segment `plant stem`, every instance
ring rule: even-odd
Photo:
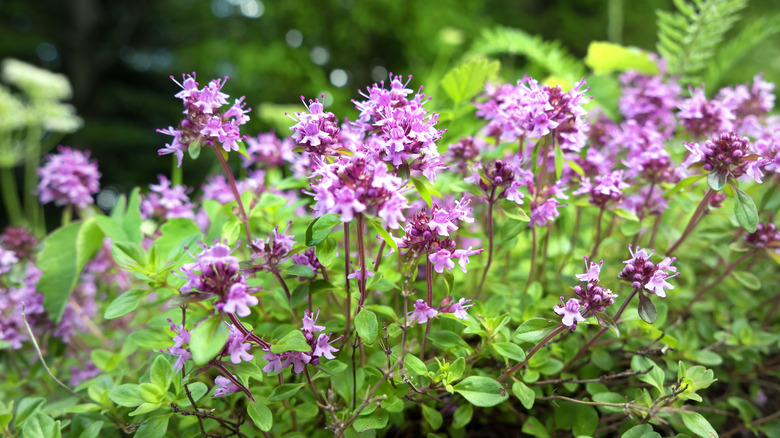
[[[705,194],[687,225],[681,236],[678,240],[667,252],[666,256],[671,257],[678,248],[693,230],[698,223],[698,217],[707,207],[710,197],[716,192],[712,189],[709,189]]]
[[[598,252],[602,239],[602,229],[601,225],[603,216],[605,210],[603,206],[600,209],[599,214],[597,218],[596,231],[595,244],[590,257],[591,260],[596,260]]]
[[[367,293],[366,287],[367,279],[367,272],[365,258],[365,252],[364,231],[363,231],[365,220],[364,216],[361,214],[357,214],[357,238],[358,254],[359,270],[356,278],[360,294],[359,300],[357,305],[356,314],[360,312],[363,309]]]
[[[589,341],[588,341],[568,363],[566,363],[562,371],[567,369],[578,359],[602,336],[610,329],[604,327]],[[629,303],[639,291],[639,288],[634,288],[627,298],[623,303],[613,318],[615,324],[618,324],[620,317],[627,307]]]
[[[38,179],[37,170],[40,165],[42,127],[38,125],[31,125],[27,133],[27,148],[25,152],[26,159],[25,163],[23,192],[24,208],[30,226],[36,236],[41,237],[45,234],[45,228],[41,207],[35,194],[35,189]]]
[[[171,155],[172,160],[171,183],[172,186],[180,185],[183,184],[183,170],[178,164],[178,160],[175,155]]]
[[[0,184],[2,187],[2,191],[3,199],[9,221],[12,225],[17,226],[24,224],[25,220],[18,194],[16,180],[14,175],[13,168],[2,167],[4,168],[0,168]]]
[[[572,236],[570,240],[570,247],[564,259],[558,267],[557,273],[559,276],[563,269],[566,264],[571,258],[574,252],[575,248],[581,221],[581,216],[582,207],[577,207],[576,209],[575,222],[573,231]]]
[[[538,350],[559,334],[566,330],[567,326],[560,324],[559,326],[544,338],[538,343],[526,354],[526,358],[505,372],[498,378],[498,382],[502,383],[509,377],[522,367],[527,364],[529,360],[533,357]]]
[[[283,289],[286,296],[288,300],[288,305],[289,305],[293,315],[296,320],[299,319],[296,311],[293,307],[291,301],[291,294],[287,285],[284,279],[275,267],[273,272],[276,279]]]
[[[350,283],[350,279],[348,278],[350,269],[350,236],[349,223],[345,222],[343,226],[344,232],[344,251],[345,281],[346,299],[347,303],[346,310],[346,325],[344,335],[345,340],[349,337],[351,326],[351,304]]]
[[[537,241],[536,226],[531,226],[532,240],[532,245],[531,264],[526,284],[523,290],[524,295],[533,281],[535,271],[536,263]]]
[[[433,307],[432,303],[433,299],[432,288],[432,276],[433,272],[432,263],[426,258],[426,272],[427,294],[427,303],[429,307]],[[429,333],[432,321],[429,319],[426,325],[426,330],[421,342],[420,359],[424,361],[426,347],[427,341],[427,337]]]
[[[69,205],[64,206],[62,213],[61,225],[63,226],[67,225],[71,222],[73,210],[73,206],[71,204],[67,204]]]
[[[713,281],[698,291],[694,298],[690,300],[685,308],[682,312],[683,316],[689,314],[693,304],[703,297],[706,292],[721,282],[725,278],[738,266],[754,255],[759,250],[755,248],[746,253],[736,261],[728,265],[724,271]]]
[[[494,187],[491,191],[490,197],[488,199],[488,214],[487,218],[488,234],[489,247],[488,248],[488,257],[480,283],[475,294],[474,299],[478,299],[481,293],[488,272],[492,261],[494,240],[493,229],[493,214],[494,198],[496,189]]]
[[[241,220],[245,228],[247,240],[247,245],[252,245],[253,241],[250,229],[248,217],[243,205],[240,194],[238,191],[236,183],[231,170],[221,151],[217,145],[213,143],[212,149],[215,153],[226,174],[228,181],[237,203]]]

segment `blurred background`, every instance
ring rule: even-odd
[[[299,97],[313,98],[324,92],[326,102],[339,118],[354,118],[356,112],[350,101],[370,84],[387,78],[388,72],[413,76],[412,89],[423,85],[438,98],[434,88],[442,74],[455,65],[483,30],[501,26],[518,28],[548,40],[558,40],[577,58],[582,59],[591,40],[607,40],[654,50],[656,40],[655,9],[672,10],[672,0],[437,0],[415,1],[381,0],[283,0],[7,0],[0,2],[0,59],[12,57],[67,75],[74,87],[73,103],[85,125],[59,142],[82,149],[90,149],[99,162],[103,187],[112,187],[122,194],[134,186],[156,182],[155,174],[170,172],[171,157],[159,158],[156,152],[169,138],[154,130],[176,124],[180,118],[181,102],[172,96],[180,89],[168,76],[196,71],[202,84],[214,77],[230,76],[224,90],[234,98],[245,95],[253,113],[244,133],[253,135],[271,128],[271,122],[286,110],[303,110]],[[761,69],[769,80],[778,80],[780,54],[775,39],[773,46],[759,49],[729,73],[729,82],[745,82]],[[211,158],[185,162],[184,183],[197,188],[214,162]],[[501,75],[507,80],[517,80],[528,67],[522,57],[504,56]],[[747,20],[780,10],[778,0],[754,0],[742,14]]]

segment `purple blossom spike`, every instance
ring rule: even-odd
[[[37,170],[40,179],[37,189],[40,204],[52,202],[59,206],[74,205],[80,208],[84,208],[93,203],[92,195],[98,192],[100,175],[96,160],[89,160],[90,151],[84,152],[64,146],[58,146],[59,153],[48,155],[46,163]]]
[[[248,352],[251,348],[251,344],[246,342],[247,335],[243,333],[235,327],[231,325],[226,348],[226,352],[230,357],[231,362],[235,364],[239,364],[243,361],[250,361],[255,357]]]
[[[678,117],[679,117],[683,126],[695,137],[699,138],[709,136],[716,135],[733,130],[735,117],[732,111],[719,100],[708,100],[706,97],[702,88],[698,88],[690,91],[691,97],[683,101],[679,107]]]
[[[233,393],[240,391],[240,388],[236,385],[229,379],[223,376],[217,376],[215,379],[215,383],[217,386],[213,395],[213,397],[221,397]]]
[[[140,208],[142,217],[160,219],[185,218],[194,219],[194,207],[188,196],[190,189],[183,185],[171,186],[172,182],[163,175],[158,175],[158,184],[150,184],[149,187],[152,192],[142,196]]]
[[[653,250],[648,254],[647,250],[639,247],[633,248],[629,244],[629,251],[632,255],[631,259],[624,261],[625,267],[617,277],[631,283],[633,288],[638,289],[645,289],[657,295],[662,298],[666,296],[665,289],[673,289],[672,285],[665,280],[678,275],[677,268],[671,265],[675,258],[666,258],[657,264],[655,264],[650,260]]]
[[[756,183],[761,183],[762,174],[761,169],[768,161],[752,153],[748,137],[742,137],[733,132],[728,132],[713,137],[700,146],[697,142],[684,145],[691,153],[683,164],[689,166],[700,166],[707,172],[719,174],[727,174],[735,178],[747,175],[755,179]]]

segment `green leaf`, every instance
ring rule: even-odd
[[[428,207],[430,208],[432,204],[432,198],[430,193],[425,183],[417,178],[410,178],[414,186],[423,200],[427,203]]]
[[[523,406],[528,410],[529,410],[533,407],[535,399],[535,395],[534,391],[522,382],[518,380],[515,380],[512,387],[513,394],[518,398]]]
[[[123,293],[113,300],[104,313],[104,318],[109,320],[121,317],[135,310],[148,291],[143,289],[132,289]]]
[[[560,180],[562,175],[564,162],[564,156],[560,145],[557,141],[555,144],[554,153],[556,177],[556,180]]]
[[[700,414],[696,412],[685,411],[680,413],[684,425],[694,433],[702,437],[709,438],[717,438],[718,434],[708,421]]]
[[[538,318],[531,318],[520,325],[514,334],[514,339],[518,342],[536,343],[542,340],[559,326],[559,322]]]
[[[128,237],[128,241],[136,243],[141,243],[143,237],[141,229],[142,219],[140,211],[140,205],[141,201],[140,196],[140,187],[135,187],[131,193],[128,201],[127,208],[124,213],[122,222],[125,232]]]
[[[404,366],[413,373],[412,376],[419,375],[425,375],[428,370],[424,363],[420,359],[415,356],[411,354],[407,354],[404,358]]]
[[[428,340],[437,347],[443,349],[447,349],[461,347],[470,348],[468,344],[458,335],[451,331],[441,330],[443,331],[433,331],[429,333]]]
[[[368,220],[369,223],[380,236],[393,250],[398,251],[397,243],[396,242],[385,228],[376,220]]]
[[[55,421],[47,415],[41,412],[38,412],[24,423],[24,427],[22,429],[22,434],[24,438],[61,438],[60,421]]]
[[[595,312],[595,316],[600,326],[604,327],[609,328],[614,332],[616,337],[620,337],[620,332],[618,326],[614,321],[611,316],[610,316],[605,312]]]
[[[163,355],[158,355],[154,360],[150,370],[150,379],[151,383],[162,389],[163,392],[167,391],[172,380],[174,371],[168,360]]]
[[[138,384],[123,384],[111,389],[108,394],[110,399],[117,405],[127,407],[135,407],[145,402],[144,401],[140,394]]]
[[[288,399],[296,394],[304,385],[303,383],[288,383],[275,387],[271,394],[269,395],[268,400],[272,402],[281,401]]]
[[[573,415],[573,432],[574,436],[592,436],[598,426],[599,416],[594,406],[579,404],[577,404],[571,408]]]
[[[78,438],[98,438],[101,430],[104,424],[104,421],[98,421],[91,424],[85,429],[81,433]]]
[[[735,191],[734,204],[735,213],[738,223],[746,230],[750,233],[756,232],[758,221],[758,212],[756,206],[751,197],[737,187],[734,187]]]
[[[167,259],[162,262],[175,261],[182,256],[186,254],[184,247],[197,241],[203,239],[202,233],[195,222],[193,220],[184,218],[174,218],[166,221],[162,226],[160,230],[160,237],[156,239],[153,247],[156,248],[158,253]]]
[[[533,436],[539,438],[548,438],[550,436],[545,427],[536,417],[528,417],[522,427],[522,432]]]
[[[654,431],[652,426],[648,424],[641,424],[633,427],[627,430],[621,437],[622,438],[661,438],[661,435]]]
[[[229,337],[229,330],[227,325],[223,324],[221,317],[215,316],[202,322],[191,331],[190,350],[194,363],[198,366],[205,364],[222,351]]]
[[[16,428],[22,427],[29,418],[42,409],[43,405],[46,403],[46,399],[42,397],[26,397],[21,400],[18,405],[16,415],[14,420],[14,424]]]
[[[632,47],[627,47],[617,44],[600,41],[593,41],[588,47],[587,54],[584,60],[586,65],[590,67],[595,75],[634,70],[649,75],[658,74],[659,70],[657,65],[649,56],[648,52],[638,48]]]
[[[651,360],[642,356],[634,356],[631,361],[631,368],[635,371],[641,372],[651,368],[648,373],[637,375],[636,378],[641,381],[649,384],[656,388],[662,394],[664,394],[664,387],[665,375],[662,369],[655,363]]]
[[[162,438],[165,434],[168,428],[168,424],[171,414],[164,414],[150,417],[143,422],[136,432],[135,437],[142,438]]]
[[[499,342],[491,344],[492,348],[502,357],[513,360],[519,362],[524,361],[526,357],[525,353],[522,348],[515,344],[510,342]]]
[[[372,429],[384,429],[387,425],[389,418],[389,413],[382,409],[378,409],[369,415],[360,416],[353,424],[354,429],[359,432],[363,432]]]
[[[469,376],[454,386],[454,391],[462,395],[468,401],[472,404],[479,407],[489,407],[494,406],[506,400],[508,395],[499,382],[494,379],[488,377],[474,376]]]
[[[726,185],[728,179],[729,173],[728,169],[723,169],[717,172],[713,171],[707,175],[707,180],[708,184],[713,190],[718,191],[723,190]]]
[[[122,359],[121,354],[101,349],[95,349],[90,352],[90,357],[96,367],[104,371],[110,371],[116,368],[116,367]]]
[[[331,267],[336,258],[338,245],[333,236],[328,236],[323,240],[315,245],[315,254],[320,263],[327,268]]]
[[[639,298],[638,313],[641,319],[649,324],[653,324],[657,317],[657,312],[655,306],[650,298],[645,295],[642,291],[639,291]]]
[[[113,242],[111,249],[112,257],[121,268],[131,271],[133,270],[146,273],[147,257],[146,253],[140,244],[129,242]]]
[[[316,275],[314,271],[308,265],[292,264],[294,265],[287,267],[289,268],[284,269],[283,274],[286,275],[290,275],[308,278],[312,278]]]
[[[444,280],[447,287],[447,295],[450,296],[452,295],[454,287],[454,276],[451,270],[446,270],[441,274]]]
[[[308,246],[312,246],[316,245],[327,238],[332,231],[333,227],[340,223],[341,223],[339,216],[334,214],[326,214],[312,221],[307,228],[305,235],[305,244]]]
[[[688,186],[701,179],[706,177],[708,175],[702,174],[696,175],[685,178],[679,182],[671,189],[663,195],[664,198],[668,198],[683,188]]]
[[[637,215],[630,211],[623,208],[619,208],[615,209],[615,214],[620,217],[626,219],[630,221],[638,222],[639,220],[638,216]]]
[[[490,61],[484,58],[477,58],[456,67],[448,72],[441,81],[441,86],[456,105],[470,99],[483,90],[486,81],[494,77],[500,68],[500,63],[497,61]]]
[[[82,222],[75,222],[56,230],[46,238],[38,258],[37,267],[43,271],[42,275],[37,285],[38,292],[44,295],[44,307],[53,322],[58,324],[61,319],[71,293],[77,284],[80,275],[85,265],[97,252],[102,247],[103,234],[93,218]]]
[[[253,403],[249,403],[247,407],[247,413],[256,426],[262,431],[267,432],[273,427],[273,417],[271,412],[265,404],[257,402]]]
[[[162,407],[162,402],[145,402],[140,405],[132,412],[127,415],[132,416],[136,416],[146,414],[154,411]]]
[[[755,275],[749,272],[745,271],[737,271],[733,273],[734,279],[747,288],[751,290],[759,290],[761,287],[761,280]]]
[[[473,416],[473,409],[472,405],[468,404],[463,404],[454,412],[453,416],[453,420],[452,427],[455,429],[459,429],[464,427],[470,423]]]
[[[271,346],[271,352],[277,354],[289,351],[307,352],[311,351],[311,346],[307,343],[306,339],[301,331],[297,329],[294,329],[281,338],[281,339]]]
[[[204,383],[200,382],[195,382],[187,384],[187,386],[193,399],[197,403],[208,391],[208,387]],[[181,396],[177,401],[181,407],[185,407],[191,405],[190,401],[186,394],[187,393],[182,392]]]
[[[375,342],[378,335],[378,324],[376,315],[371,311],[366,309],[362,309],[355,318],[355,326],[359,336],[366,344],[371,345]]]
[[[425,419],[430,425],[433,430],[438,430],[442,426],[443,422],[443,417],[441,413],[436,409],[430,407],[422,403],[422,412]]]

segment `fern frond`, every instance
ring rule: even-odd
[[[530,61],[546,70],[552,75],[573,82],[583,77],[585,72],[585,66],[581,61],[569,54],[558,41],[545,41],[538,36],[533,36],[519,29],[500,27],[486,29],[482,34],[473,44],[471,48],[465,55],[466,57],[481,56],[487,56],[499,54],[512,54],[523,55]]]
[[[768,17],[763,16],[748,24],[733,38],[728,40],[718,51],[717,55],[711,59],[707,67],[705,77],[705,82],[712,91],[719,88],[725,75],[746,55],[770,37],[780,34],[780,14]]]
[[[726,33],[738,19],[738,12],[746,6],[748,0],[695,0],[691,3],[685,0],[673,0],[678,12],[657,11],[658,40],[657,51],[667,61],[670,73],[682,75],[682,82],[695,83],[700,79],[700,75],[714,55],[716,49]]]

